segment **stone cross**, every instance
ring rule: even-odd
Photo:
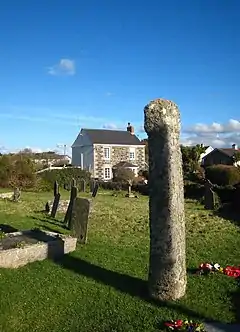
[[[155,299],[164,301],[169,300],[175,300],[184,296],[186,289],[186,269],[185,236],[184,195],[182,163],[182,159],[179,140],[180,132],[180,114],[177,105],[169,100],[157,99],[149,103],[144,109],[144,127],[148,135],[149,157],[149,201],[150,233],[150,254],[148,283],[150,296]]]

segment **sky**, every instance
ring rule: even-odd
[[[4,0],[0,7],[0,151],[15,151],[28,147],[36,151],[57,149],[63,151],[62,145],[67,144],[69,154],[70,148],[81,128],[93,128],[126,129],[127,122],[131,122],[140,138],[146,137],[143,128],[143,110],[145,105],[155,98],[164,98],[172,100],[180,107],[182,125],[181,142],[188,145],[201,143],[215,147],[230,147],[232,143],[240,144],[240,83],[239,79],[240,69],[240,0],[234,0],[120,0],[43,0],[39,1],[25,0]]]

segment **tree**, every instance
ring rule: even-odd
[[[132,183],[135,177],[135,175],[133,171],[131,169],[123,167],[119,167],[113,170],[113,181],[116,182],[126,183],[132,185]]]

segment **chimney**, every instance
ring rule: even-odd
[[[238,146],[236,144],[232,144],[232,149],[237,150],[238,150]]]
[[[129,121],[127,128],[127,132],[128,130],[133,136],[134,134],[134,128]]]

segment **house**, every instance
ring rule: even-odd
[[[55,154],[55,153],[52,155],[48,154],[50,155],[39,156],[33,160],[36,164],[39,164],[51,166],[59,164],[63,164],[68,165],[66,164],[71,164],[71,157],[67,155],[63,155]]]
[[[236,144],[234,144],[233,143],[232,148],[217,148],[213,149],[213,151],[206,155],[203,159],[203,164],[205,167],[215,165],[221,164],[225,165],[229,165],[240,166],[240,161],[236,161],[234,157],[234,156],[238,151],[240,154],[240,148],[239,150]]]
[[[125,167],[133,170],[136,176],[140,169],[145,169],[145,144],[141,142],[134,132],[134,127],[128,122],[127,131],[98,129],[82,129],[78,135],[72,146],[72,166],[79,166],[83,169],[90,171],[93,177],[102,180],[111,180],[113,176],[113,169],[117,167]]]
[[[200,146],[204,148],[204,151],[205,152],[201,153],[199,162],[200,162],[201,165],[203,165],[204,161],[203,161],[206,156],[214,150],[214,148],[210,146],[204,146],[203,144]]]

